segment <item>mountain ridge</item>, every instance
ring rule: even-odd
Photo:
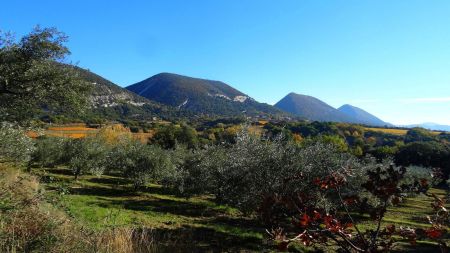
[[[275,107],[308,120],[317,121],[340,122],[377,126],[392,126],[392,124],[383,121],[375,116],[360,108],[347,104],[342,106],[337,109],[317,98],[312,96],[291,92],[274,105]]]
[[[377,117],[358,107],[349,104],[345,104],[343,105],[336,110],[338,110],[351,117],[352,117],[355,122],[356,123],[374,126],[393,126],[393,125],[384,121]]]
[[[318,121],[348,122],[351,120],[348,116],[322,101],[312,96],[304,95],[291,92],[274,105],[276,107],[282,110],[293,114],[309,120]]]
[[[269,118],[272,117],[281,117],[287,114],[270,105],[258,102],[246,94],[221,81],[197,78],[165,72],[163,72],[126,87],[126,89],[156,102],[181,109],[181,108],[195,112],[202,115],[236,116],[240,115]]]

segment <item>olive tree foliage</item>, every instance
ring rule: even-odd
[[[92,137],[88,137],[81,139],[75,139],[68,142],[65,148],[66,155],[68,162],[68,166],[72,171],[76,180],[80,174],[89,173],[96,175],[101,175],[105,171],[107,162],[108,155],[110,148],[108,145],[106,145],[103,139],[94,136]]]
[[[179,194],[187,197],[198,194],[215,194],[219,189],[216,188],[219,178],[218,171],[212,171],[218,168],[214,167],[214,163],[220,163],[224,160],[225,150],[222,146],[208,146],[202,149],[197,149],[195,150],[189,149],[184,146],[178,146],[171,152],[172,168],[164,173],[161,182],[166,187],[175,190]]]
[[[35,140],[35,149],[31,156],[30,163],[35,163],[41,167],[54,167],[64,163],[66,158],[66,148],[69,144],[70,140],[66,138],[58,137],[45,136],[41,136]]]
[[[158,146],[154,145],[147,145],[135,140],[130,139],[129,141],[120,143],[120,145],[115,145],[109,153],[108,155],[107,168],[110,171],[116,171],[122,173],[124,177],[130,179],[136,188],[143,186],[151,181],[155,182],[163,177],[164,173],[171,170],[172,166],[172,162],[170,158],[169,152],[164,150]]]
[[[325,196],[321,196],[310,185],[305,183],[305,176],[312,179],[324,177],[334,171],[341,171],[346,170],[353,175],[350,180],[361,181],[364,176],[365,165],[351,155],[339,151],[339,148],[331,144],[317,142],[301,147],[293,143],[284,141],[281,136],[272,140],[263,140],[258,136],[251,134],[245,128],[237,135],[235,144],[227,146],[222,145],[216,146],[211,146],[201,150],[183,152],[184,158],[176,166],[176,173],[172,174],[170,178],[164,181],[165,185],[177,187],[179,192],[186,195],[209,193],[214,194],[219,202],[229,204],[249,213],[258,211],[268,201],[274,198],[286,198],[296,194],[307,194],[314,196],[314,200],[324,202],[327,206],[332,206],[332,201]],[[356,188],[358,184],[354,184]]]
[[[74,67],[63,63],[70,51],[65,45],[68,37],[54,28],[42,28],[38,26],[31,32],[18,41],[9,33],[0,33],[0,119],[12,122],[27,122],[42,108],[49,112],[56,112],[60,110],[71,111],[78,111],[86,105],[87,100],[85,95],[91,86],[78,75]]]
[[[32,139],[26,136],[24,129],[7,123],[0,123],[0,162],[7,162],[24,163],[30,161],[31,155],[35,148]]]

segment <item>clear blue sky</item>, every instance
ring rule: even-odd
[[[161,72],[169,72],[224,81],[262,102],[273,104],[290,92],[312,95],[336,107],[346,103],[361,107],[387,121],[398,124],[432,122],[450,124],[450,1],[446,0],[340,0],[331,1],[311,0],[270,0],[199,0],[119,1],[73,0],[57,1],[47,0],[33,1],[2,1],[0,12],[0,29],[14,31],[18,37],[28,32],[35,25],[54,26],[70,36],[69,46],[72,52],[71,60],[105,77],[122,86],[126,86]]]

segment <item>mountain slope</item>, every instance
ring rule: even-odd
[[[127,120],[131,119],[138,120],[149,120],[155,117],[167,119],[189,116],[189,113],[177,110],[168,106],[149,100],[115,84],[112,82],[86,69],[75,67],[81,77],[93,85],[93,88],[89,97],[90,104],[90,108],[88,111],[88,117],[95,117],[106,118],[112,120]]]
[[[168,73],[161,73],[125,88],[139,95],[166,105],[188,110],[203,115],[230,116],[236,116],[240,115],[251,116],[262,116],[267,117],[284,115],[285,113],[267,104],[257,102],[245,94],[222,82],[190,77]]]
[[[336,109],[322,101],[314,97],[294,93],[290,93],[274,105],[274,106],[282,110],[293,114],[309,120],[318,121],[348,122],[353,122],[353,119],[345,114]]]
[[[388,123],[383,121],[375,116],[367,112],[360,108],[347,104],[344,105],[338,108],[339,111],[343,113],[352,118],[353,122],[356,123],[375,126],[386,126],[392,125]]]
[[[141,106],[145,104],[154,104],[154,103],[127,90],[96,74],[88,70],[76,67],[77,70],[82,78],[94,85],[93,86],[93,89],[89,99],[92,107],[96,108],[101,107],[109,107],[116,106],[120,104],[129,104],[137,106]]]

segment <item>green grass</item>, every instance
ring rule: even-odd
[[[136,192],[130,182],[119,177],[104,175],[100,177],[89,175],[80,176],[78,181],[74,181],[73,177],[67,169],[55,169],[44,172],[38,170],[34,172],[41,175],[45,184],[48,198],[56,198],[68,214],[83,225],[92,229],[99,230],[111,226],[141,226],[153,228],[165,238],[170,236],[169,241],[175,238],[184,238],[196,247],[216,248],[223,250],[243,249],[256,251],[260,250],[263,244],[264,227],[255,220],[244,216],[236,209],[214,203],[211,196],[204,196],[189,198],[179,197],[169,193],[159,185],[150,185]]]
[[[202,196],[190,198],[186,198],[175,196],[158,185],[149,185],[144,189],[136,192],[130,182],[122,178],[108,175],[98,177],[90,175],[81,176],[78,181],[74,181],[70,171],[63,169],[56,169],[46,171],[36,170],[36,173],[41,174],[47,190],[47,197],[56,198],[68,214],[84,226],[98,230],[112,226],[139,226],[150,227],[166,241],[178,244],[188,242],[194,251],[204,248],[208,249],[213,248],[223,251],[243,250],[248,251],[259,251],[266,247],[265,238],[265,228],[254,219],[246,217],[237,210],[228,206],[216,204],[211,196]],[[425,196],[417,196],[406,199],[399,207],[391,207],[386,215],[383,225],[391,224],[408,227],[430,227],[426,220],[426,215],[433,215],[431,207],[432,198]],[[437,249],[434,242],[418,241],[416,252],[432,252]],[[357,226],[364,229],[374,228],[374,224],[368,221],[367,217],[360,217],[362,223]],[[445,195],[445,190],[431,189],[431,192],[441,197]],[[401,243],[398,250],[413,250],[407,243]]]

